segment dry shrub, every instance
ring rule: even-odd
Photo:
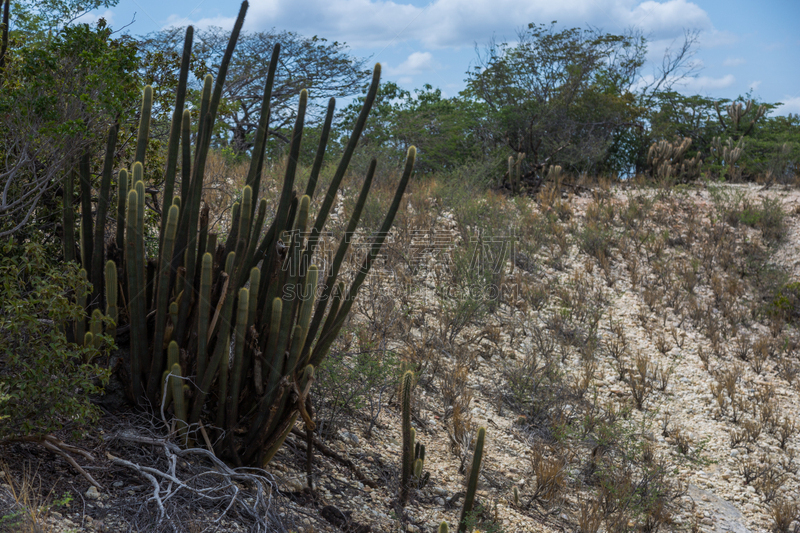
[[[796,524],[793,528],[792,526],[794,522],[800,520],[800,503],[793,501],[788,501],[784,499],[776,499],[770,506],[770,515],[773,521],[772,530],[775,533],[797,533],[800,529]]]
[[[541,501],[549,503],[553,503],[558,496],[562,493],[566,485],[566,475],[565,468],[568,461],[562,454],[558,453],[551,449],[549,454],[545,455],[540,447],[535,447],[532,451],[531,460],[533,472],[536,477],[536,484],[535,491],[532,498]]]

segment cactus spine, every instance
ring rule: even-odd
[[[472,513],[478,481],[484,446],[485,434],[486,431],[484,427],[479,427],[477,434],[476,441],[471,468],[467,484],[465,499],[459,522],[458,533],[467,532],[467,517]]]

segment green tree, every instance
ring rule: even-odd
[[[43,230],[52,238],[60,214],[56,193],[64,174],[75,166],[76,157],[103,141],[110,126],[119,122],[123,127],[135,115],[141,86],[137,74],[138,61],[136,44],[129,39],[112,37],[112,30],[101,20],[95,27],[84,24],[68,26],[44,42],[18,41],[8,48],[5,67],[0,76],[0,125],[5,133],[0,141],[0,183],[6,192],[0,200],[0,237],[18,232]],[[24,234],[17,237],[22,241],[31,237]]]
[[[277,68],[271,101],[269,134],[287,146],[289,142],[288,134],[295,117],[295,101],[302,88],[309,90],[309,123],[321,122],[329,97],[344,97],[358,93],[368,80],[368,73],[364,68],[364,61],[349,55],[346,44],[314,36],[309,38],[290,31],[241,32],[237,51],[230,63],[228,75],[229,83],[224,87],[215,142],[217,146],[230,146],[237,155],[252,150],[259,117],[259,111],[263,95],[263,85],[274,46],[280,43],[282,60]],[[217,68],[225,50],[228,40],[228,32],[217,26],[196,32],[195,45],[192,52],[195,89],[201,88],[203,76]],[[148,35],[141,44],[144,52],[150,56],[177,54],[183,43],[184,28],[172,28]]]
[[[460,97],[444,98],[440,89],[427,84],[412,93],[401,88],[395,82],[388,82],[379,89],[372,115],[361,142],[372,153],[381,151],[381,158],[396,156],[412,146],[416,146],[418,151],[416,168],[418,172],[447,171],[483,156],[485,144],[480,135],[483,130],[480,126],[485,110],[481,103]],[[363,96],[340,112],[338,128],[341,135],[354,125]]]
[[[119,0],[15,0],[11,5],[12,16],[16,29],[25,35],[27,39],[36,38],[43,38],[54,32],[58,32],[67,27],[78,18],[96,9],[116,6]]]
[[[512,152],[526,154],[524,167],[529,177],[549,164],[559,164],[571,170],[593,170],[604,157],[616,134],[639,118],[633,86],[643,65],[646,48],[645,40],[633,34],[623,35],[606,34],[594,29],[583,30],[574,28],[557,31],[554,23],[548,26],[531,24],[520,34],[517,45],[492,43],[479,58],[479,63],[468,75],[465,96],[484,103],[487,110],[486,135],[495,145],[508,147]]]

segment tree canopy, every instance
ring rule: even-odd
[[[219,145],[229,145],[237,155],[249,151],[253,145],[253,137],[258,125],[259,110],[270,57],[276,44],[281,45],[281,54],[273,88],[269,132],[273,136],[288,142],[285,132],[294,119],[296,98],[302,88],[308,89],[310,98],[309,117],[311,124],[323,117],[328,98],[356,95],[369,79],[363,60],[350,56],[346,44],[314,36],[309,38],[293,32],[272,30],[265,32],[242,32],[228,72],[228,82],[222,91],[225,104],[220,110],[220,118],[225,130],[217,132]],[[195,88],[199,88],[205,75],[217,68],[224,53],[228,37],[227,31],[216,26],[196,32],[196,43],[193,49],[193,70],[196,77]],[[184,28],[173,28],[148,35],[141,44],[144,54],[178,55],[182,45]]]

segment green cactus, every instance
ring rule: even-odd
[[[93,344],[96,349],[100,349],[102,345],[102,335],[103,325],[102,327],[103,316],[102,312],[98,309],[94,309],[90,318],[90,330],[93,336],[94,341]]]
[[[449,528],[447,522],[443,521],[440,525],[438,529],[438,533],[449,533]]]
[[[94,247],[93,242],[93,225],[91,201],[91,188],[90,157],[88,153],[81,156],[79,165],[81,210],[80,243],[81,257],[80,255],[81,264],[87,272],[88,279],[91,282],[92,259]]]
[[[114,161],[114,155],[117,139],[117,127],[115,125],[109,128],[100,189],[98,198],[96,220],[94,226],[94,251],[92,258],[90,279],[93,285],[93,291],[92,300],[99,309],[103,307],[104,264],[106,218],[109,207],[109,200]]]
[[[80,307],[85,309],[87,304],[86,299],[86,295],[84,291],[84,288],[88,282],[87,277],[87,273],[85,269],[81,269],[79,272],[79,276],[83,282],[82,287],[80,287],[77,296],[77,303]],[[84,339],[86,328],[85,319],[82,317],[75,322],[75,338],[80,340]]]
[[[181,440],[185,440],[186,436],[186,408],[184,394],[184,389],[180,364],[174,363],[171,368],[171,389],[173,400],[175,416],[177,420],[178,429],[178,433]],[[172,342],[169,349],[172,349]],[[174,348],[177,349],[177,343]]]
[[[277,452],[300,413],[314,379],[314,369],[322,362],[342,327],[353,302],[390,229],[413,170],[415,148],[409,149],[406,165],[391,206],[358,274],[348,287],[337,276],[361,216],[378,163],[371,162],[345,234],[323,279],[313,257],[379,87],[380,65],[376,65],[364,105],[327,191],[316,191],[335,108],[331,99],[305,195],[294,192],[308,93],[301,91],[283,186],[273,212],[259,195],[271,96],[280,48],[276,46],[270,63],[251,163],[228,240],[219,256],[217,234],[209,233],[208,208],[201,206],[204,170],[223,85],[248,4],[244,1],[216,77],[204,77],[195,147],[190,147],[191,115],[184,107],[193,31],[187,29],[164,171],[163,212],[154,254],[148,259],[145,247],[145,162],[153,94],[151,87],[144,88],[135,160],[130,173],[123,168],[118,173],[116,250],[110,246],[105,271],[98,274],[100,298],[92,298],[117,322],[131,329],[127,389],[132,400],[159,405],[173,403],[176,417],[191,425],[203,421],[226,432],[216,452],[236,465],[261,466]],[[106,253],[100,235],[110,190],[113,131],[109,134],[96,221],[81,219],[81,241],[85,268],[94,282],[98,257]],[[424,447],[417,447],[408,465],[424,477]],[[82,177],[82,213],[91,214],[90,182]],[[314,221],[309,218],[315,194],[322,196]],[[65,201],[64,224],[73,213],[69,196]],[[75,325],[76,338],[84,340],[86,326]],[[88,158],[83,158],[80,175],[85,176]],[[65,256],[71,242],[65,228]],[[186,425],[179,426],[184,443]],[[182,171],[177,177],[178,157]]]
[[[403,443],[402,447],[401,466],[401,471],[400,502],[403,507],[407,504],[410,492],[414,450],[413,443],[415,436],[415,432],[411,425],[411,390],[413,378],[413,371],[407,371],[402,378],[401,393],[401,431]]]
[[[485,434],[485,428],[481,427],[478,429],[472,463],[467,484],[467,488],[464,503],[460,517],[458,531],[460,533],[467,531],[467,518],[472,513],[478,481],[484,446]]]
[[[105,283],[106,309],[106,314],[114,324],[107,327],[106,334],[114,340],[116,339],[116,325],[118,321],[117,290],[117,267],[112,259],[106,262],[104,279]]]
[[[164,334],[166,325],[167,313],[169,309],[169,290],[171,261],[179,215],[179,208],[173,204],[169,209],[161,249],[157,287],[155,324],[151,360],[150,377],[147,388],[147,395],[152,404],[157,403],[158,385],[158,377],[163,366],[163,354]]]
[[[126,205],[129,187],[128,182],[128,173],[126,169],[121,169],[118,174],[118,192],[117,220],[116,241],[117,248],[124,248],[124,233],[126,226]]]
[[[652,178],[662,180],[670,180],[674,178],[687,181],[699,178],[703,162],[699,152],[691,159],[685,160],[686,151],[692,146],[692,139],[687,137],[682,139],[677,138],[674,143],[664,140],[653,143],[648,150],[647,163],[650,167]]]

